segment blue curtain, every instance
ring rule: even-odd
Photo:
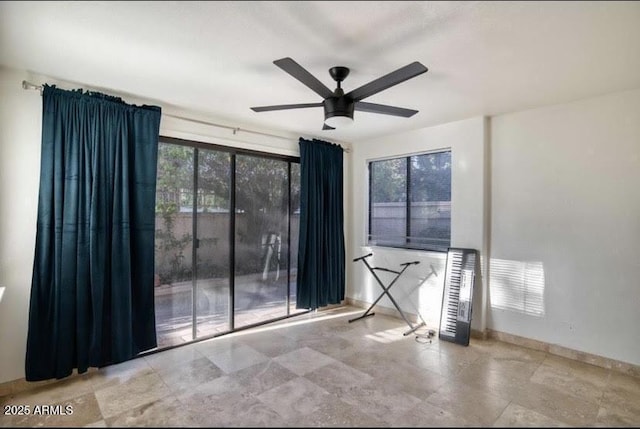
[[[66,377],[76,368],[81,373],[92,367],[98,367],[130,359],[142,351],[156,347],[154,303],[154,244],[157,153],[161,108],[154,106],[132,106],[115,97],[93,92],[68,91],[45,85],[43,91],[42,146],[36,243],[31,290],[25,372],[27,381]]]
[[[318,140],[307,140],[300,138],[299,143],[300,149],[301,201],[296,304],[296,308],[312,309],[342,302],[345,294],[345,268],[343,190],[343,150],[341,146]]]

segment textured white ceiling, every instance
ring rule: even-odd
[[[0,64],[90,86],[143,97],[230,121],[353,142],[376,136],[482,115],[493,115],[640,87],[640,2],[520,2],[317,1],[105,2],[4,2],[0,2]],[[335,85],[327,70],[336,65],[348,66],[352,72],[342,85],[346,92],[416,60],[429,67],[429,72],[363,100],[419,110],[411,119],[356,112],[354,124],[341,130],[320,131],[323,121],[322,108],[256,113],[250,110],[251,106],[321,102],[319,96],[273,64],[274,59],[291,57],[333,90]]]

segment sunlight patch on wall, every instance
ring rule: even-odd
[[[545,283],[543,262],[525,262],[491,258],[490,263],[490,299],[491,307],[515,311],[529,315],[542,316],[545,312],[544,299]]]

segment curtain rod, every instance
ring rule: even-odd
[[[200,120],[170,114],[162,113],[162,115],[176,119],[187,121],[200,124],[231,130],[235,136],[238,132],[242,132],[287,140],[291,140],[291,138],[273,134],[236,127]],[[23,79],[22,84],[23,89],[27,89],[38,90],[42,96],[43,86],[34,84]],[[343,147],[343,151],[350,153],[349,149]]]

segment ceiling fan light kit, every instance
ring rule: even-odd
[[[331,97],[324,100],[323,103],[325,120],[325,124],[335,128],[353,124],[354,109],[355,103],[345,97]]]
[[[345,94],[340,84],[349,75],[350,69],[341,65],[329,69],[330,76],[338,83],[336,89],[332,91],[300,65],[290,58],[287,57],[274,61],[276,65],[311,89],[323,98],[322,103],[314,103],[279,105],[258,107],[251,107],[253,111],[260,112],[315,107],[323,107],[325,119],[322,130],[330,130],[352,124],[355,110],[401,117],[411,117],[419,111],[404,108],[364,102],[361,100],[428,71],[427,67],[418,62],[414,62]]]

